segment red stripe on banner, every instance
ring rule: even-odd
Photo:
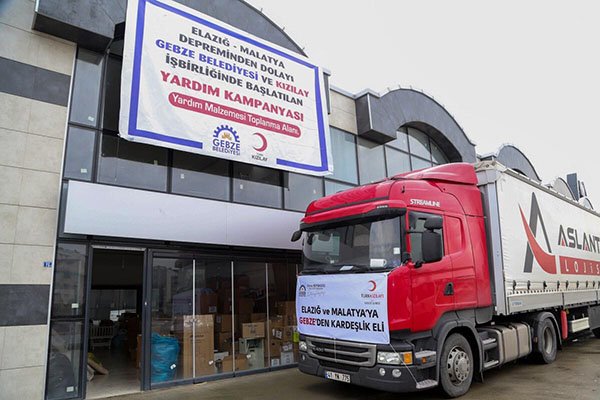
[[[562,274],[585,275],[596,275],[600,276],[600,261],[589,260],[577,258],[563,256],[559,256],[560,268]]]
[[[297,138],[301,136],[301,131],[298,126],[269,118],[209,101],[175,92],[171,92],[168,97],[169,101],[173,106],[208,115],[270,131]]]

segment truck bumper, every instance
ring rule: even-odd
[[[307,374],[318,376],[325,378],[326,371],[336,372],[349,375],[351,384],[362,386],[389,392],[414,392],[422,389],[417,388],[417,383],[425,380],[430,379],[431,368],[420,369],[415,366],[397,366],[378,364],[372,367],[352,367],[341,364],[334,364],[322,365],[319,360],[311,357],[306,353],[301,352],[298,366],[300,371]],[[401,375],[397,378],[393,377],[392,372],[395,369],[400,369]],[[381,376],[379,371],[382,367],[386,372],[384,376]]]

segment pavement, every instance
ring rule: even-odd
[[[549,365],[537,365],[523,360],[484,373],[484,383],[474,382],[469,392],[460,399],[495,400],[544,400],[557,399],[600,400],[600,340],[590,337],[566,344],[558,354],[557,361]],[[435,389],[419,393],[399,394],[386,393],[328,380],[304,374],[294,368],[289,369],[185,386],[181,386],[109,398],[113,400],[216,400],[237,399],[260,400],[270,399],[311,400],[340,399],[375,399],[379,400],[396,399],[410,400],[423,399],[442,399],[440,392]]]

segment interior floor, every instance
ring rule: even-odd
[[[86,399],[94,399],[108,397],[136,392],[140,391],[139,369],[135,368],[134,362],[123,349],[110,349],[105,348],[93,350],[93,354],[102,364],[109,371],[108,375],[102,375],[96,372],[92,380],[87,382],[87,390]]]

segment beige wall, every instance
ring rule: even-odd
[[[330,92],[331,113],[329,116],[329,125],[354,134],[357,134],[357,121],[356,117],[355,100],[352,98],[333,89]]]
[[[53,261],[57,219],[57,211],[61,168],[67,113],[67,108],[61,106],[0,92],[0,284],[41,284],[50,285],[52,278],[52,269],[43,267],[43,261]],[[0,9],[0,56],[9,59],[71,76],[75,52],[75,45],[31,30],[35,2],[27,0],[3,0]],[[47,325],[27,326],[0,326],[0,399],[41,399],[43,395],[48,333]]]

